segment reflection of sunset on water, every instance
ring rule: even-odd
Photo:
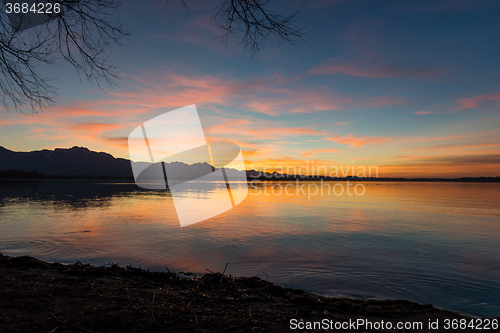
[[[250,187],[247,198],[227,212],[201,222],[181,228],[170,192],[140,190],[133,184],[80,183],[76,188],[71,182],[59,183],[39,183],[32,189],[28,183],[22,188],[8,187],[9,197],[3,199],[1,229],[0,243],[3,253],[9,255],[29,254],[43,259],[71,263],[78,260],[99,265],[114,263],[137,266],[160,271],[167,267],[171,270],[202,272],[222,269],[228,262],[228,274],[243,276],[257,275],[285,285],[290,283],[289,271],[293,276],[294,286],[329,295],[348,295],[360,297],[389,297],[431,302],[439,306],[472,313],[496,313],[500,307],[493,295],[500,292],[496,273],[500,268],[500,226],[497,222],[500,215],[500,184],[475,183],[373,182],[352,183],[364,185],[365,195],[311,195],[297,190],[297,182],[271,182]],[[209,194],[187,190],[181,194],[195,212],[205,202],[203,196],[219,198],[228,194],[221,182]],[[271,195],[262,190],[288,186],[290,194]],[[237,182],[232,188],[234,196],[246,188]],[[305,189],[320,182],[299,182]],[[344,186],[347,182],[329,182]]]

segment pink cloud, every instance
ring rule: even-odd
[[[432,114],[432,112],[426,111],[420,110],[422,111],[418,111],[414,113],[417,115]]]
[[[336,39],[343,44],[343,55],[323,60],[308,70],[308,74],[313,75],[331,75],[340,74],[368,78],[422,78],[433,77],[447,72],[444,68],[440,68],[433,65],[415,66],[415,64],[407,60],[395,59],[391,51],[391,46],[395,42],[392,40],[388,40],[385,33],[381,33],[384,29],[385,22],[381,20],[376,20],[361,18],[350,23],[347,29],[337,34]]]
[[[122,125],[106,123],[90,122],[84,122],[80,123],[72,124],[71,127],[72,131],[82,134],[79,134],[84,137],[91,138],[96,138],[100,136],[104,132],[109,132],[117,129],[122,127]]]
[[[219,124],[206,127],[205,131],[207,135],[214,135],[221,134],[225,136],[231,135],[232,136],[239,136],[243,134],[246,137],[252,139],[276,139],[280,137],[294,136],[311,135],[321,136],[328,133],[325,131],[320,131],[311,127],[279,127],[271,126],[266,122],[259,122],[242,119],[232,119],[230,120],[226,120]]]
[[[286,78],[278,74],[273,74],[270,78],[247,81],[219,76],[203,75],[182,75],[173,73],[169,71],[158,71],[158,74],[146,73],[138,77],[130,77],[137,82],[131,86],[132,91],[122,91],[111,94],[125,103],[130,103],[138,107],[146,107],[150,108],[163,107],[175,108],[195,103],[201,107],[218,108],[222,106],[275,116],[284,114],[305,113],[314,113],[333,110],[375,107],[379,106],[400,105],[406,102],[404,98],[380,96],[351,96],[338,94],[324,87],[305,87],[298,82],[299,78]]]
[[[500,93],[496,92],[498,93],[491,93],[479,95],[471,98],[464,98],[458,99],[459,109],[459,110],[476,108],[480,106],[481,102],[482,102],[486,100],[496,100],[496,101],[500,100]],[[500,108],[500,103],[499,106]]]
[[[14,123],[14,121],[12,120],[6,120],[0,119],[0,126],[9,125],[15,124]]]
[[[270,145],[252,142],[252,140],[279,140],[290,137],[309,136],[310,139],[332,135],[325,131],[305,126],[286,127],[286,121],[279,124],[273,121],[256,120],[251,116],[253,112],[276,116],[287,114],[310,113],[337,110],[366,108],[391,105],[399,105],[405,102],[402,98],[382,96],[358,96],[339,94],[323,86],[310,87],[301,81],[302,76],[288,77],[275,73],[267,77],[248,81],[237,79],[226,74],[220,75],[195,74],[185,69],[184,75],[163,69],[159,69],[154,72],[144,72],[137,76],[126,76],[120,90],[111,91],[99,100],[76,101],[58,105],[44,112],[31,116],[12,115],[1,121],[0,125],[22,125],[27,128],[22,131],[39,135],[41,139],[58,141],[62,144],[85,145],[92,149],[103,150],[117,148],[118,155],[126,156],[126,147],[124,138],[139,124],[157,114],[163,109],[169,110],[195,103],[200,110],[228,112],[233,118],[235,114],[242,113],[242,119],[232,119],[206,128],[206,134],[220,140],[226,136],[232,138],[244,138],[245,149],[259,155],[272,152],[279,149]],[[42,136],[36,129],[42,129],[47,132]],[[362,142],[355,143],[351,146],[363,146]],[[344,121],[334,125],[347,125]]]

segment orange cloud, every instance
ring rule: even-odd
[[[81,122],[83,123],[78,123],[71,125],[71,130],[81,133],[85,133],[81,136],[89,138],[95,138],[100,136],[104,132],[109,132],[117,129],[123,126],[122,125],[105,123],[89,122]]]
[[[254,121],[243,119],[228,119],[230,120],[225,120],[221,123],[216,125],[205,127],[204,130],[207,134],[212,134],[241,133],[242,129],[247,129],[248,126],[254,125]]]
[[[128,146],[129,142],[128,137],[109,137],[105,136],[101,138],[102,141],[115,147],[120,148],[124,150],[128,151]]]
[[[288,136],[319,135],[324,135],[328,133],[324,131],[319,131],[313,128],[307,127],[292,127],[286,128],[264,127],[259,128],[255,128],[249,129],[244,133],[254,139],[275,139],[279,137]]]
[[[305,113],[313,113],[331,110],[367,108],[381,106],[400,105],[404,103],[406,99],[383,96],[357,96],[353,97],[336,93],[324,87],[305,87],[298,82],[300,75],[295,78],[287,78],[278,74],[274,74],[269,78],[246,81],[219,76],[202,75],[182,75],[163,70],[156,74],[145,73],[140,76],[128,76],[135,81],[131,86],[131,91],[116,92],[111,94],[123,103],[131,104],[137,107],[157,108],[162,107],[174,108],[192,104],[211,109],[218,109],[222,107],[229,107],[244,111],[248,111],[276,116],[282,114]]]
[[[406,177],[410,178],[427,177],[455,178],[466,177],[499,177],[500,153],[498,150],[496,153],[487,155],[453,155],[429,157],[421,156],[401,156],[399,157],[409,162],[391,165],[383,165],[379,166],[379,177]]]
[[[350,133],[345,136],[341,137],[329,137],[324,140],[328,140],[336,142],[336,143],[347,144],[352,148],[359,148],[372,143],[389,141],[392,139],[388,137],[356,137],[351,133]]]
[[[353,107],[360,104],[360,100],[364,102],[367,99],[363,97],[358,100],[354,98],[335,94],[320,87],[315,89],[306,89],[302,87],[297,89],[287,88],[271,88],[267,87],[263,89],[259,88],[259,95],[251,95],[251,98],[244,98],[244,104],[247,110],[251,111],[275,116],[281,114],[306,113],[313,113],[331,110],[338,110],[346,108]]]
[[[328,149],[323,149],[311,150],[304,153],[303,152],[303,156],[307,157],[313,155],[319,154],[330,153],[336,152],[339,151],[335,148],[330,148]]]
[[[123,127],[123,125],[93,122],[83,122],[81,123],[72,124],[70,127],[71,134],[67,135],[67,139],[77,139],[78,142],[82,142],[81,139],[86,140],[88,145],[91,141],[93,145],[97,145],[102,147],[104,143],[104,149],[114,152],[114,150],[109,150],[113,147],[128,152],[128,144],[126,140],[127,138],[102,135],[103,133],[112,132]]]
[[[437,145],[433,145],[417,147],[409,148],[410,149],[418,149],[426,151],[438,151],[449,152],[453,150],[458,152],[462,152],[470,150],[487,149],[482,151],[484,154],[488,149],[493,148],[500,148],[500,141],[492,141],[490,142],[466,143],[452,143]]]
[[[14,124],[14,121],[10,120],[8,120],[0,119],[0,126],[9,125]]]
[[[206,127],[204,132],[208,135],[215,135],[220,134],[226,136],[230,134],[231,137],[244,135],[246,138],[253,139],[276,139],[280,137],[292,136],[313,135],[318,136],[327,134],[327,131],[321,131],[311,127],[278,127],[270,126],[270,123],[263,121],[252,121],[244,119],[229,119],[231,120],[226,120],[219,124]]]

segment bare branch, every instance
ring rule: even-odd
[[[107,61],[114,45],[123,46],[122,39],[130,34],[121,23],[113,20],[113,15],[124,0],[50,0],[51,3],[60,5],[62,9],[60,13],[51,15],[51,20],[27,30],[22,21],[13,29],[9,18],[4,10],[0,11],[0,91],[4,94],[0,95],[0,103],[8,109],[13,108],[19,110],[28,103],[33,110],[44,108],[54,103],[55,90],[48,79],[42,76],[36,69],[41,65],[57,66],[64,63],[69,63],[75,68],[78,74],[101,87],[103,82],[112,85],[117,75],[116,68]],[[239,40],[255,56],[264,42],[271,38],[280,46],[284,44],[296,44],[303,39],[304,29],[295,27],[294,20],[301,8],[288,14],[274,13],[266,8],[270,0],[218,0],[213,19],[226,33],[221,37],[224,42],[232,36]],[[182,6],[188,10],[185,0],[180,0]],[[166,5],[177,0],[165,0]],[[38,6],[43,0],[36,0]]]
[[[252,57],[257,55],[263,43],[270,39],[274,40],[280,47],[284,44],[291,44],[296,45],[302,40],[305,33],[304,28],[296,27],[294,20],[301,10],[302,6],[296,10],[288,14],[278,13],[274,13],[267,9],[267,7],[271,0],[218,0],[219,4],[215,9],[215,14],[212,20],[226,32],[221,36],[221,40],[226,42],[232,37],[236,38],[245,48],[250,50]],[[181,4],[187,9],[186,1],[182,0]],[[176,0],[166,0],[167,5]]]
[[[76,69],[79,75],[100,86],[104,82],[111,84],[116,76],[116,68],[108,63],[108,58],[113,46],[117,45],[122,46],[121,39],[130,34],[120,22],[113,21],[112,17],[118,7],[122,4],[123,0],[78,0],[74,1],[50,0],[61,5],[61,10],[60,14],[51,14],[56,17],[50,21],[26,30],[14,29],[9,25],[9,19],[3,10],[0,14],[0,90],[3,94],[0,103],[8,109],[13,108],[19,110],[28,103],[33,110],[44,108],[54,103],[55,89],[49,84],[47,78],[42,77],[36,68],[43,64],[55,66],[68,62]]]

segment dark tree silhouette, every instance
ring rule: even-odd
[[[85,78],[101,87],[103,82],[112,85],[116,76],[116,68],[108,62],[108,57],[113,46],[122,44],[123,37],[130,35],[123,25],[112,16],[124,0],[50,0],[51,3],[60,5],[61,9],[60,13],[51,15],[49,21],[28,29],[21,24],[12,26],[12,18],[7,15],[5,5],[0,13],[0,93],[0,103],[8,109],[12,108],[19,110],[28,103],[34,111],[53,105],[54,88],[47,79],[40,74],[37,68],[40,64],[57,65],[68,63],[74,67],[80,76]],[[213,19],[226,33],[220,38],[226,42],[232,36],[237,39],[255,56],[264,42],[271,38],[280,45],[286,43],[295,44],[303,38],[304,32],[302,28],[296,28],[293,21],[299,12],[300,8],[288,14],[274,13],[266,8],[270,0],[215,0]],[[183,7],[188,10],[185,0],[180,0]],[[167,5],[176,0],[165,0]],[[35,0],[41,3],[48,0]]]
[[[218,4],[215,9],[215,13],[212,20],[226,32],[220,38],[226,42],[232,37],[239,41],[246,49],[250,50],[252,57],[257,54],[261,46],[266,40],[270,39],[274,41],[280,46],[283,44],[296,44],[302,40],[305,32],[303,27],[296,27],[294,20],[300,12],[302,6],[295,10],[289,13],[275,13],[267,8],[271,0],[216,0]],[[185,0],[181,0],[181,5],[188,11],[188,6]],[[166,0],[166,5],[175,2],[177,0]]]
[[[129,34],[120,22],[114,20],[113,15],[115,11],[124,0],[80,0],[74,1],[50,0],[51,4],[60,4],[61,10],[59,14],[51,13],[51,20],[37,26],[23,30],[22,24],[12,26],[12,22],[5,12],[7,7],[2,6],[0,17],[0,88],[2,94],[0,102],[8,109],[13,108],[18,110],[26,104],[30,104],[33,110],[41,109],[53,103],[53,98],[55,90],[45,77],[41,76],[37,68],[40,64],[59,65],[66,62],[72,65],[77,71],[79,75],[100,86],[104,82],[111,84],[116,76],[115,66],[109,65],[107,59],[112,46],[121,44],[122,37]]]

